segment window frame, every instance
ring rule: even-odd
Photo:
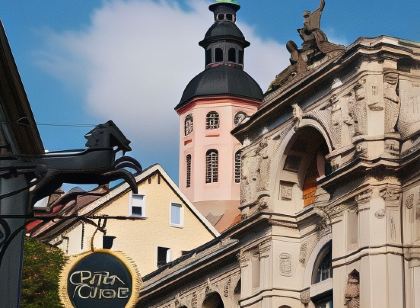
[[[188,136],[193,133],[194,129],[194,122],[193,118],[194,119],[192,114],[191,113],[187,115],[184,120],[184,135],[185,137]],[[191,120],[191,129],[188,133],[187,130],[187,121],[190,120]]]
[[[129,197],[130,198],[129,203],[129,211],[128,216],[137,218],[146,219],[147,217],[147,212],[146,195],[142,193],[134,194],[131,191]],[[143,198],[143,205],[141,206],[142,210],[142,215],[134,214],[133,213],[133,207],[140,207],[138,206],[133,205],[134,196],[142,196]]]
[[[160,268],[171,262],[172,257],[172,253],[171,248],[161,246],[157,246],[156,251],[156,267],[159,268]],[[159,261],[159,248],[164,249],[165,249],[166,253],[166,262],[164,264],[160,264]]]
[[[206,114],[206,130],[215,130],[220,128],[220,114],[216,111],[211,111]],[[216,116],[212,118],[212,115]]]
[[[219,181],[219,151],[216,149],[210,149],[206,151],[205,158],[205,166],[206,170],[205,171],[205,183],[207,184],[218,183]],[[211,158],[208,157],[213,153],[217,154],[216,155],[215,162],[213,162],[213,164],[215,163],[216,165],[212,167],[212,166],[208,164],[212,164]]]
[[[236,184],[240,184],[241,183],[242,171],[241,173],[242,161],[241,150],[237,150],[234,154],[234,181]],[[239,160],[237,158],[239,155]],[[239,161],[239,163],[237,162]]]
[[[236,49],[234,47],[230,47],[228,50],[228,62],[237,63],[237,58]],[[233,59],[231,59],[232,57],[233,55]]]
[[[175,202],[171,202],[169,205],[169,224],[171,227],[182,228],[184,227],[184,205],[181,203]],[[172,222],[172,205],[179,206],[180,210],[179,212],[180,214],[180,223],[178,224]]]
[[[186,188],[190,188],[191,187],[192,171],[192,156],[191,154],[187,154],[185,157],[185,161],[186,167],[185,165],[186,175],[186,183],[185,181]]]

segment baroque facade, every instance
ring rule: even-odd
[[[319,10],[305,13],[304,27],[299,30],[303,43],[299,49],[294,41],[286,43],[291,55],[291,65],[277,76],[269,88],[257,113],[233,130],[233,134],[242,144],[241,221],[217,238],[145,277],[138,307],[187,308],[252,307],[349,307],[420,308],[420,187],[419,183],[420,119],[420,43],[384,36],[373,38],[361,38],[346,47],[330,43],[320,27],[320,20],[325,4],[322,0]]]

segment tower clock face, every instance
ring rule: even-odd
[[[234,120],[234,125],[237,126],[248,116],[243,112],[239,112],[235,115]]]

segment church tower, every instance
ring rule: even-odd
[[[263,92],[255,80],[244,71],[244,49],[250,45],[236,24],[237,12],[241,7],[236,0],[218,0],[208,8],[214,13],[214,23],[207,32],[204,39],[199,44],[205,51],[205,70],[192,79],[188,84],[179,103],[175,108],[180,120],[180,138],[179,187],[201,212],[220,230],[226,229],[237,215],[240,197],[240,144],[230,133],[232,129],[251,115],[255,113],[263,98]]]

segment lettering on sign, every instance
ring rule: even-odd
[[[62,278],[60,282],[60,297],[65,307],[87,308],[102,307],[121,307],[132,306],[137,301],[140,288],[140,280],[137,271],[131,261],[122,255],[117,253],[106,250],[99,250],[94,252],[86,253],[76,257],[68,263],[63,271]]]

